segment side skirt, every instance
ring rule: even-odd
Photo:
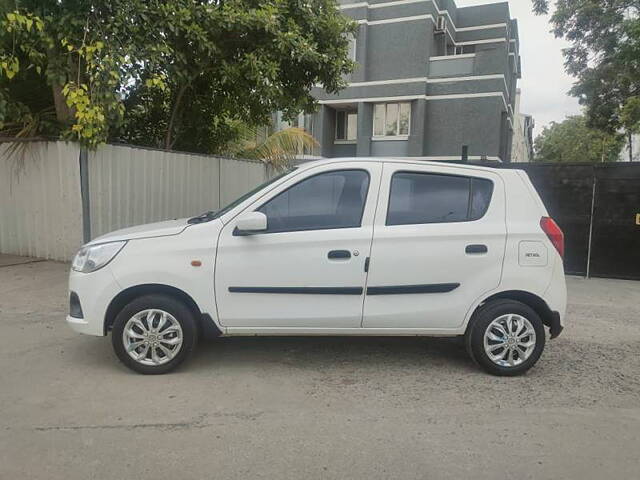
[[[418,328],[305,328],[295,327],[291,328],[283,327],[225,327],[223,336],[431,336],[446,337],[464,335],[464,329],[440,329]]]

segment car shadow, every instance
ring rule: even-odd
[[[475,366],[467,354],[461,338],[411,337],[323,337],[319,336],[307,337],[222,337],[211,340],[202,340],[187,368],[200,370],[205,368],[273,364],[311,370],[333,368],[378,368],[382,365],[393,367],[407,367],[415,365],[445,365],[466,370],[474,370]]]

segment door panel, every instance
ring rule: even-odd
[[[640,280],[640,178],[598,178],[596,186],[595,208],[593,220],[593,230],[590,274],[594,276]]]
[[[474,173],[451,166],[426,166],[385,163],[376,217],[362,326],[372,328],[423,328],[452,329],[461,326],[472,303],[479,297],[499,285],[506,238],[504,201],[504,189],[500,176],[480,170]],[[439,181],[413,181],[409,173],[446,175]],[[468,176],[493,181],[493,191],[487,191],[486,182],[472,189]],[[468,185],[466,204],[455,193],[464,192],[463,185]],[[486,201],[491,194],[491,201],[485,213],[481,206]],[[392,188],[392,179],[394,174],[398,174]]]
[[[339,169],[331,165],[321,166],[293,177],[276,191],[248,207],[245,211],[261,211],[268,216],[268,232],[259,234],[234,237],[235,221],[231,220],[223,229],[219,237],[215,276],[216,299],[221,324],[231,327],[285,327],[352,328],[361,326],[365,276],[364,263],[370,252],[375,208],[382,167],[358,162],[341,164]],[[369,189],[359,190],[354,180],[358,175],[337,174],[337,179],[330,176],[336,171],[365,171]],[[365,198],[364,209],[355,210],[359,198]],[[360,216],[362,225],[354,225],[353,219]],[[320,230],[314,225],[324,225]]]

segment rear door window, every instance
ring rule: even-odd
[[[398,172],[393,175],[391,182],[391,188],[386,225],[397,225],[461,222],[479,219],[485,214],[490,202],[494,184],[489,180],[480,178],[442,174],[413,172]]]

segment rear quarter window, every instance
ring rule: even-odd
[[[475,178],[471,178],[471,202],[469,216],[469,220],[476,220],[482,218],[486,212],[491,201],[493,190],[493,182],[487,179]]]
[[[491,200],[493,189],[493,182],[487,179],[464,176],[416,172],[396,172],[392,178],[386,224],[391,225],[426,224],[431,223],[448,223],[470,221],[480,219],[486,212]]]

